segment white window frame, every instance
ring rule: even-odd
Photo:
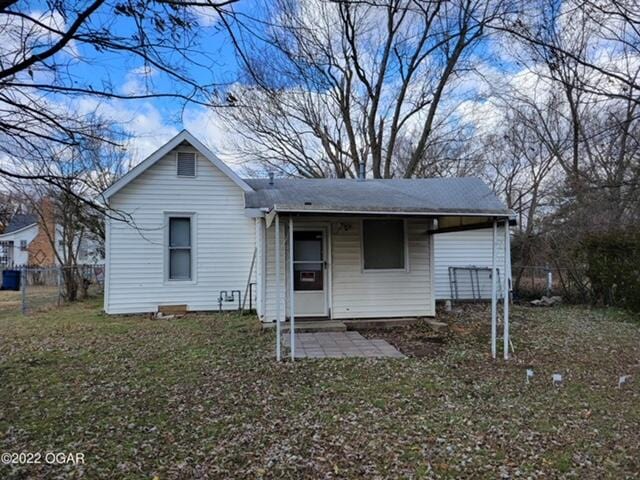
[[[408,232],[407,218],[398,219],[397,217],[365,217],[360,220],[360,253],[361,273],[370,274],[396,272],[410,272]],[[374,269],[369,269],[365,268],[365,258],[364,235],[364,224],[365,220],[378,220],[382,221],[395,220],[401,220],[403,223],[404,245],[404,268]]]
[[[196,178],[198,174],[198,153],[193,151],[181,150],[177,150],[175,154],[175,172],[177,178]],[[179,154],[194,154],[194,176],[178,175],[178,162]]]
[[[197,217],[195,212],[185,212],[171,211],[169,212],[164,212],[164,239],[163,243],[164,267],[164,284],[176,284],[193,285],[197,283]],[[172,279],[169,277],[170,273],[169,237],[170,221],[171,218],[190,218],[191,259],[191,279]]]
[[[21,239],[20,242],[20,246],[19,244],[20,251],[27,251],[28,249],[29,242],[25,239]]]

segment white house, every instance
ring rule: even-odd
[[[56,225],[54,242],[57,255],[55,253],[37,215],[17,213],[12,218],[4,232],[0,236],[0,268],[11,268],[21,266],[50,266],[59,264],[58,258],[64,258],[64,228],[60,225]],[[102,241],[88,234],[75,239],[75,250],[77,257],[77,264],[82,265],[96,265],[105,263],[102,253]],[[34,247],[34,243],[40,243]]]
[[[14,215],[4,231],[0,236],[0,266],[28,265],[29,253],[28,247],[37,235],[39,229],[36,215],[24,214],[19,213]]]
[[[188,131],[183,131],[106,190],[103,195],[111,208],[127,215],[129,222],[106,218],[106,250],[105,311],[110,314],[153,312],[164,306],[183,306],[190,311],[238,308],[238,295],[244,296],[249,283],[256,283],[257,311],[261,321],[269,322],[290,317],[345,319],[435,316],[436,284],[435,237],[441,232],[469,231],[505,223],[511,214],[482,181],[472,178],[364,180],[346,179],[241,179]],[[234,295],[234,303],[227,302],[223,292]]]
[[[90,232],[83,232],[82,235],[76,235],[73,243],[74,245],[72,250],[76,256],[76,261],[78,265],[104,265],[103,244],[102,240],[98,238]],[[63,226],[58,224],[55,231],[56,258],[60,258],[64,262],[67,256],[66,247],[67,243]]]

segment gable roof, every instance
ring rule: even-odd
[[[2,234],[3,235],[16,232],[37,223],[37,217],[32,214],[27,214],[17,213],[11,218],[10,222]]]
[[[251,192],[252,188],[234,172],[209,149],[197,139],[192,134],[186,130],[182,131],[157,150],[122,177],[116,181],[102,193],[103,199],[108,199],[123,188],[175,148],[185,141],[193,147],[216,167],[226,175],[245,192]]]
[[[346,213],[385,213],[430,214],[439,215],[450,214],[508,216],[513,213],[504,205],[481,179],[469,177],[454,178],[402,179],[369,179],[362,181],[351,179],[274,179],[274,185],[270,185],[268,179],[248,179],[244,180],[255,190],[245,194],[245,208],[257,208],[287,212]]]

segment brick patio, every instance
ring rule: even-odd
[[[345,332],[295,333],[295,358],[335,358],[358,357],[375,358],[379,357],[394,358],[406,358],[403,354],[383,339],[369,339],[364,337],[357,332],[349,331]],[[289,347],[290,336],[284,333],[282,338],[284,347]]]

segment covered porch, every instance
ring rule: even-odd
[[[290,355],[295,358],[296,322],[308,318],[336,320],[417,317],[435,317],[434,236],[443,232],[493,227],[492,304],[492,354],[497,356],[497,321],[496,244],[498,223],[507,224],[512,213],[479,178],[365,179],[363,174],[360,179],[248,179],[253,191],[245,193],[245,207],[248,214],[256,218],[258,313],[262,322],[276,322],[276,358],[282,360],[282,324],[289,318]],[[505,315],[504,355],[508,358],[508,313],[509,283],[504,281]],[[508,227],[505,231],[505,245],[508,251]],[[508,268],[509,255],[505,255],[505,272]]]
[[[310,322],[316,323],[346,320],[352,323],[378,321],[388,322],[435,316],[433,236],[445,232],[493,227],[493,243],[491,329],[492,333],[491,350],[493,357],[497,357],[497,308],[499,297],[509,298],[510,285],[505,282],[500,296],[496,272],[498,268],[510,269],[509,258],[505,256],[504,265],[497,265],[496,254],[498,240],[509,243],[508,227],[504,239],[498,239],[498,226],[508,224],[509,216],[459,215],[382,214],[374,215],[368,212],[330,215],[275,210],[257,221],[261,278],[258,312],[262,321],[273,324],[276,331],[276,358],[282,360],[285,346],[291,359],[307,358],[308,332],[305,326]],[[509,310],[507,301],[504,310],[504,359],[509,357]],[[318,359],[318,349],[312,347],[313,357]],[[355,356],[351,348],[351,353],[337,356]]]

